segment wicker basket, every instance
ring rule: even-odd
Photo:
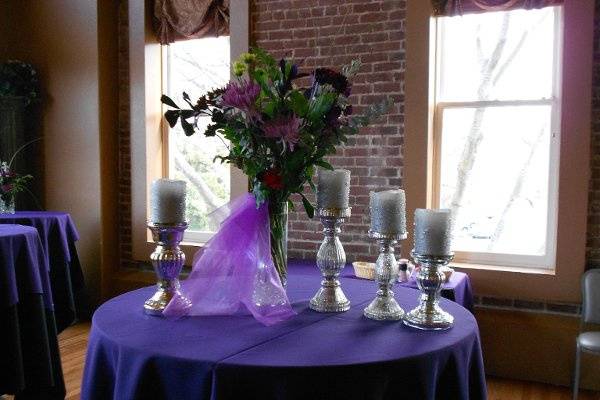
[[[373,280],[375,279],[375,263],[357,261],[352,263],[354,270],[355,276],[359,278]]]

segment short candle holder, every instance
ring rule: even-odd
[[[448,264],[453,258],[453,254],[439,256],[418,254],[413,251],[411,255],[415,262],[420,267],[416,281],[421,292],[420,299],[420,305],[405,315],[403,323],[408,326],[423,330],[443,330],[451,328],[453,325],[454,317],[440,308],[439,301],[440,294],[445,277],[440,268]]]
[[[377,240],[379,244],[379,255],[375,267],[375,279],[379,288],[375,298],[364,311],[364,316],[371,319],[378,320],[398,320],[402,319],[404,312],[395,299],[393,291],[391,289],[397,280],[399,271],[399,267],[394,255],[394,250],[393,246],[400,240],[406,239],[407,233],[397,234],[385,234],[372,231],[369,231],[369,237]]]
[[[309,305],[311,309],[319,312],[344,312],[350,309],[350,302],[346,297],[342,290],[338,277],[345,265],[346,259],[345,252],[339,239],[340,227],[351,214],[351,208],[344,208],[340,209],[332,208],[319,208],[316,211],[324,227],[323,231],[324,235],[324,239],[317,253],[317,264],[324,279],[321,282],[321,286],[317,293],[310,301]]]
[[[180,283],[178,278],[185,261],[185,255],[179,246],[188,225],[184,222],[182,223],[166,224],[149,222],[148,227],[152,234],[153,240],[156,244],[156,248],[150,257],[154,269],[158,279],[157,284],[157,290],[152,297],[145,301],[144,310],[147,314],[154,315],[161,315],[164,310],[173,297],[177,295],[182,303],[187,303],[187,307],[191,307],[192,303],[180,293]]]

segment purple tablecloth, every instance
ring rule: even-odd
[[[455,271],[451,276],[449,281],[443,285],[441,295],[448,299],[456,302],[472,312],[473,308],[473,295],[470,280],[467,274],[461,272]],[[417,283],[414,278],[410,278],[407,282],[404,282],[399,285],[418,289]]]
[[[8,393],[17,395],[17,399],[62,399],[65,395],[65,390],[60,358],[54,314],[50,272],[47,258],[37,230],[33,227],[20,225],[0,224],[0,394]]]
[[[82,386],[82,399],[122,399],[145,398],[178,399],[452,399],[479,399],[487,397],[477,323],[471,313],[456,303],[442,299],[442,306],[455,316],[455,327],[445,332],[423,332],[406,327],[399,322],[376,322],[362,317],[363,308],[373,299],[376,289],[374,282],[355,279],[342,278],[344,291],[352,302],[351,311],[338,314],[324,314],[311,311],[307,303],[319,287],[320,276],[315,267],[292,265],[289,272],[288,293],[298,316],[272,327],[265,327],[249,316],[193,317],[175,321],[145,315],[142,310],[144,300],[152,294],[154,287],[145,288],[124,294],[105,303],[94,313]],[[417,305],[418,291],[396,286],[396,299],[407,311]]]
[[[0,224],[20,224],[35,227],[38,231],[41,240],[47,253],[48,260],[63,262],[71,262],[73,258],[71,244],[78,240],[79,236],[74,224],[69,214],[62,212],[38,211],[19,211],[14,214],[0,214]]]
[[[18,224],[31,226],[37,229],[46,257],[46,261],[50,269],[50,283],[53,295],[56,324],[59,332],[63,330],[74,322],[81,307],[84,302],[84,280],[76,249],[75,243],[79,237],[74,224],[69,214],[62,212],[36,211],[19,211],[14,214],[0,214],[0,224]]]
[[[441,295],[446,298],[455,302],[461,305],[470,311],[473,311],[473,295],[470,280],[467,274],[461,272],[455,271],[451,276],[450,280],[443,285]],[[341,275],[343,277],[353,279],[365,279],[356,277],[352,265],[348,264],[343,271]],[[408,282],[398,283],[398,285],[415,289],[418,289],[417,283],[415,279],[411,277]],[[314,261],[296,261],[296,263],[308,266],[315,265]]]
[[[0,307],[5,308],[17,304],[22,296],[26,294],[43,294],[45,308],[53,309],[52,295],[50,287],[49,269],[42,245],[36,229],[28,226],[16,225],[0,225]]]

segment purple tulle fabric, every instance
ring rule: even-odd
[[[193,302],[191,308],[176,297],[167,306],[163,314],[168,317],[181,317],[187,315],[230,315],[247,310],[260,322],[268,326],[285,320],[295,315],[285,291],[282,286],[271,257],[268,207],[266,203],[257,208],[254,195],[247,194],[224,206],[219,210],[228,215],[215,235],[194,257],[193,268],[189,278],[182,283],[182,293]]]

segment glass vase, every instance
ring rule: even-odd
[[[12,194],[3,194],[1,195],[0,196],[0,214],[14,214],[15,212],[15,196]]]
[[[273,203],[269,204],[270,233],[271,249],[271,253],[274,264],[280,278],[281,282],[284,287],[287,285],[287,265],[288,231],[288,205],[286,201],[282,203]]]

